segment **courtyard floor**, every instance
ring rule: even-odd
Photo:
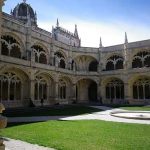
[[[96,112],[88,114],[79,115],[75,116],[45,116],[27,117],[10,117],[8,118],[8,122],[10,123],[31,122],[47,121],[50,120],[102,120],[107,121],[120,122],[129,123],[146,124],[150,124],[150,120],[146,120],[130,119],[123,118],[117,117],[112,116],[111,113],[119,112],[122,111],[127,112],[129,111],[125,110],[113,108],[102,106],[90,106],[101,110],[104,110],[102,111]],[[6,150],[54,150],[54,149],[42,147],[37,145],[29,144],[30,143],[20,141],[20,140],[7,139],[5,140]],[[141,112],[140,110],[139,112]],[[144,110],[143,112],[145,112]]]

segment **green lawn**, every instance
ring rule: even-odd
[[[129,124],[100,121],[93,120],[95,121],[51,121],[39,123],[35,123],[23,125],[19,125],[11,127],[5,129],[0,133],[5,137],[13,138],[18,139],[32,143],[54,148],[58,150],[148,150],[150,147],[150,125]]]
[[[63,106],[47,107],[40,107],[26,108],[16,109],[18,108],[12,109],[8,109],[5,111],[4,111],[3,115],[9,117],[20,117],[37,116],[63,116],[78,115],[83,114],[97,112],[101,110],[94,108],[93,108],[86,106],[81,106],[76,105],[72,106]]]
[[[121,107],[119,108],[127,110],[140,111],[150,111],[150,106],[134,106],[136,107],[132,106],[131,107],[129,106],[127,107]]]

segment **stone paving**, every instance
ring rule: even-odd
[[[55,150],[51,148],[48,148],[40,146],[33,144],[32,144],[18,140],[15,140],[6,138],[4,142],[5,146],[6,144],[6,149],[4,150]]]
[[[111,121],[115,122],[130,123],[146,124],[150,124],[150,120],[146,120],[130,119],[122,118],[111,116],[111,113],[123,111],[121,112],[127,112],[126,110],[118,109],[113,109],[108,107],[98,106],[93,106],[91,107],[97,108],[102,110],[106,110],[104,111],[102,111],[90,114],[84,115],[75,116],[63,118],[60,120],[98,120]]]

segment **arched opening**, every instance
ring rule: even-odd
[[[132,63],[132,68],[141,68],[142,66],[142,62],[140,58],[135,58]]]
[[[60,68],[64,68],[64,70],[66,65],[64,60],[62,59],[61,58],[59,65]]]
[[[132,64],[132,68],[139,68],[146,67],[150,67],[150,52],[144,51],[142,52],[140,52],[136,54],[133,58]]]
[[[74,58],[75,64],[75,70],[78,71],[86,71],[97,72],[98,67],[98,63],[95,57],[88,55],[79,55],[81,56],[76,56],[78,57]]]
[[[146,99],[150,99],[150,78],[145,78],[147,77],[143,78],[145,77],[141,78],[137,80],[133,83],[133,98],[136,99],[141,99],[145,100]]]
[[[47,81],[41,76],[36,76],[35,83],[35,98],[33,99],[37,100],[41,100],[42,99],[47,100]]]
[[[115,55],[113,56],[112,56],[107,60],[106,67],[106,71],[114,70],[123,69],[123,61],[124,61],[122,57]]]
[[[6,43],[2,42],[2,46],[1,53],[3,55],[9,56],[9,50]]]
[[[60,52],[57,52],[53,55],[55,55],[55,65],[58,65],[59,68],[61,68],[65,69],[66,65],[65,59],[64,55]]]
[[[22,86],[21,81],[17,76],[16,74],[12,73],[5,73],[1,75],[0,76],[0,100],[3,101],[21,100],[21,92]]]
[[[119,79],[114,79],[110,80],[106,85],[106,89],[105,87],[106,93],[106,98],[110,100],[111,103],[118,103],[119,101],[118,100],[124,99],[124,85],[123,81],[122,81]]]
[[[66,82],[62,80],[60,80],[59,82],[58,91],[60,100],[61,99],[66,99]]]
[[[47,57],[46,51],[40,46],[38,45],[34,45],[31,47],[34,53],[35,57],[35,62],[43,64],[47,64],[47,59],[46,55]]]
[[[89,83],[88,93],[89,101],[93,102],[97,102],[97,84],[93,81],[91,81],[90,85]]]
[[[150,56],[146,56],[148,57],[145,57],[144,64],[146,67],[150,67]]]
[[[1,50],[2,55],[10,56],[13,57],[17,58],[21,58],[21,51],[19,42],[17,42],[17,40],[10,36],[2,36],[1,38],[2,48],[1,46],[2,52]]]
[[[78,102],[81,103],[86,103],[91,101],[92,102],[97,102],[97,83],[94,81],[90,79],[82,79],[78,81],[76,85],[76,97]]]
[[[10,52],[10,56],[12,57],[21,58],[21,55],[20,48],[16,46],[13,46],[11,51]]]
[[[123,60],[122,59],[118,59],[118,61],[116,63],[116,68],[115,66],[116,70],[119,69],[123,69]]]
[[[45,54],[41,53],[39,57],[39,63],[46,64],[47,64],[47,59]]]
[[[106,65],[106,70],[114,70],[115,69],[114,65],[112,61],[108,61]]]
[[[97,72],[98,66],[98,62],[94,60],[95,61],[92,61],[89,65],[89,71],[93,72]]]

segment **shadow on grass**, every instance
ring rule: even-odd
[[[51,107],[53,106],[47,107],[40,107],[24,108],[16,108],[6,109],[3,114],[4,116],[9,117],[23,117],[40,116],[72,116],[79,115],[83,114],[97,112],[101,110],[94,108],[92,108],[87,106],[71,105],[67,105],[61,106],[61,105],[59,106],[55,106]]]
[[[38,122],[18,122],[8,123],[6,128],[14,127],[15,126],[28,125],[36,123],[41,123],[45,121],[40,121]]]

